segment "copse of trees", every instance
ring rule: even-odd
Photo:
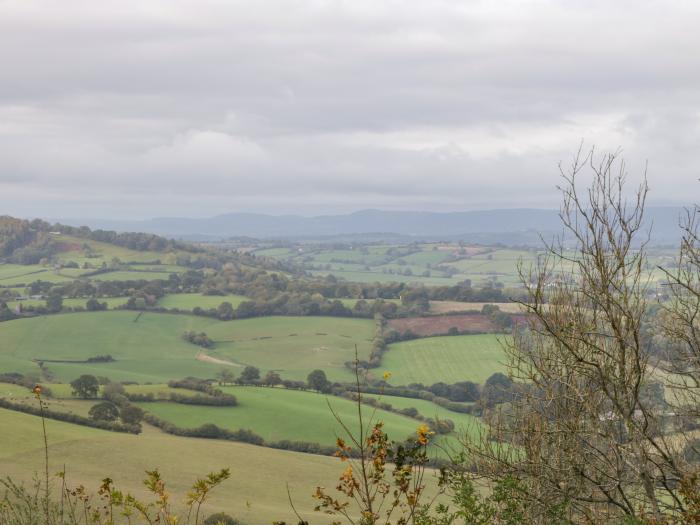
[[[196,345],[200,346],[204,348],[212,348],[214,345],[213,341],[203,332],[197,333],[193,331],[187,331],[182,334],[182,339]]]

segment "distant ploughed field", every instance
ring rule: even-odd
[[[395,330],[401,333],[409,331],[421,336],[426,336],[447,333],[450,328],[455,327],[460,331],[481,332],[497,332],[499,329],[488,316],[478,313],[473,314],[434,316],[403,318],[388,320],[388,330]]]

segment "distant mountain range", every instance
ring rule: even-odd
[[[426,240],[462,240],[487,244],[500,243],[512,245],[540,244],[540,235],[548,238],[561,232],[561,224],[557,210],[537,209],[496,209],[494,210],[441,213],[435,212],[365,210],[348,214],[307,217],[296,215],[277,216],[252,213],[231,213],[204,219],[167,217],[136,221],[66,219],[59,221],[72,225],[87,225],[94,229],[147,232],[177,238],[194,240],[219,239],[238,237],[251,237],[263,239],[331,239],[341,237],[388,239],[399,237]],[[647,226],[653,225],[652,241],[656,244],[676,243],[679,238],[678,221],[684,209],[676,207],[650,207],[646,209]]]

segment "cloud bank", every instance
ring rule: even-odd
[[[643,172],[647,160],[654,203],[685,204],[699,200],[697,154],[700,136],[700,4],[689,2],[506,1],[500,2],[359,0],[255,1],[41,2],[0,0],[0,212],[24,216],[134,218],[170,215],[199,217],[234,211],[315,214],[374,208],[446,211],[506,207],[557,207],[557,163],[569,160],[582,139],[603,149],[623,149],[633,181]]]

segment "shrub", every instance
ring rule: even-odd
[[[89,417],[94,420],[109,421],[115,421],[119,416],[119,410],[113,403],[105,401],[106,402],[101,402],[91,407],[89,411]]]
[[[136,425],[140,423],[144,416],[144,411],[137,406],[129,404],[121,409],[120,416],[121,421],[125,424],[130,425]]]
[[[216,513],[211,515],[205,519],[202,525],[241,525],[241,522],[235,519],[229,515],[222,512],[223,513]]]
[[[103,399],[111,400],[112,397],[116,395],[125,395],[125,391],[124,386],[120,383],[109,383],[103,386],[102,395]]]
[[[168,386],[172,388],[180,388],[198,391],[212,397],[207,399],[203,396],[198,396],[190,397],[175,393],[170,394],[170,400],[176,402],[194,404],[221,406],[234,406],[238,404],[235,396],[225,393],[221,390],[212,386],[208,381],[192,377],[190,377],[180,380],[172,380],[168,382]]]
[[[175,403],[196,405],[209,406],[237,406],[237,401],[233,395],[224,394],[213,396],[206,396],[198,394],[193,396],[188,396],[176,393],[171,393],[169,397],[170,401]]]
[[[209,348],[213,347],[213,341],[208,337],[206,333],[202,332],[201,333],[197,333],[193,331],[187,331],[183,333],[182,338],[187,341],[191,343],[205,348]]]

